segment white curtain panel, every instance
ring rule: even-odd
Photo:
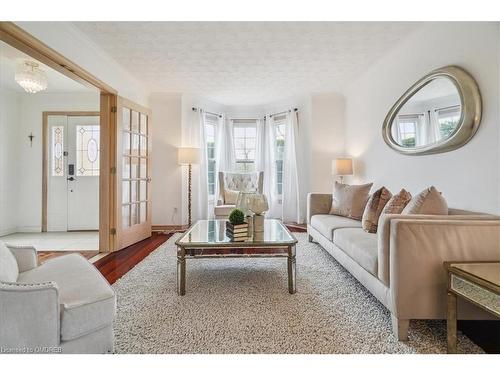
[[[233,135],[233,127],[232,120],[228,119],[224,114],[219,120],[216,137],[216,158],[215,191],[215,200],[217,201],[221,193],[219,190],[219,172],[223,172],[234,171],[236,167],[236,162]]]
[[[428,133],[425,120],[425,116],[421,115],[417,115],[416,131],[415,142],[416,146],[419,146],[424,145],[427,143],[427,139]]]
[[[217,166],[217,172],[222,171],[233,171],[235,168],[235,153],[233,137],[233,127],[232,120],[228,119],[223,114],[222,118],[219,118],[219,122],[217,130],[217,138],[216,142],[217,148],[216,160]]]
[[[261,134],[257,133],[260,137],[261,145],[260,150],[257,152],[258,158],[256,165],[260,165],[260,166],[264,172],[263,185],[263,191],[267,198],[268,199],[269,209],[266,215],[269,218],[281,218],[282,213],[281,208],[281,203],[277,194],[276,185],[276,164],[275,135],[274,122],[271,116],[267,115],[264,120],[261,129]]]
[[[194,200],[194,205],[197,211],[193,213],[193,220],[208,219],[209,215],[208,204],[208,177],[207,173],[208,169],[207,150],[205,127],[205,112],[202,110],[198,110],[198,121],[197,126],[195,126],[198,137],[197,143],[200,150],[200,163],[198,167],[197,190],[196,194],[193,194]]]
[[[264,120],[258,119],[256,122],[256,143],[255,166],[255,171],[265,171],[265,165],[266,145],[265,141],[266,137],[266,133],[265,128],[266,125]]]
[[[401,144],[401,136],[399,119],[397,116],[395,120],[394,119],[395,124],[393,123],[391,126],[391,131],[392,137],[396,143]],[[395,125],[396,125],[397,126],[392,126]]]
[[[434,143],[440,140],[440,129],[438,112],[434,110],[428,112],[429,114],[429,118],[430,122],[429,129],[428,143]]]
[[[294,111],[288,111],[287,116],[285,134],[285,145],[284,154],[283,177],[282,210],[282,220],[285,222],[293,222],[300,223],[303,221],[301,216],[299,199],[300,195],[299,188],[298,165],[298,158],[300,151],[297,144],[298,138],[298,128],[297,113]]]

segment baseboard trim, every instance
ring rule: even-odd
[[[177,225],[169,224],[167,225],[152,225],[152,232],[168,232],[185,230],[189,227],[186,225]]]
[[[16,233],[17,232],[17,228],[15,227],[11,227],[7,228],[0,230],[0,237],[3,236],[5,236]]]

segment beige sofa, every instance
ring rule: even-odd
[[[378,232],[374,234],[365,232],[361,227],[361,221],[333,215],[329,215],[332,199],[332,194],[309,193],[308,197],[307,212],[309,240],[317,242],[361,283],[390,311],[394,334],[400,340],[406,340],[410,319],[446,319],[446,273],[443,267],[443,261],[500,260],[500,217],[460,210],[450,209],[448,215],[382,215],[379,221]],[[461,301],[459,308],[459,319],[487,319],[492,318],[474,306]]]

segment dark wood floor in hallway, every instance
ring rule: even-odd
[[[109,282],[112,284],[124,275],[167,240],[174,234],[172,232],[167,234],[155,234],[149,238],[128,247],[122,250],[108,255],[96,261],[94,264]],[[458,328],[473,341],[488,353],[500,353],[500,321],[458,321]],[[288,226],[292,232],[305,232],[306,230],[301,226]]]

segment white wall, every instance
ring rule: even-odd
[[[309,191],[324,192],[330,192],[332,189],[334,178],[331,173],[331,163],[333,159],[344,156],[345,144],[345,134],[344,119],[345,101],[343,95],[336,93],[322,94],[313,95],[311,99],[311,122],[310,131],[311,135],[310,146],[310,180]]]
[[[367,68],[366,72],[350,85],[346,92],[346,152],[355,158],[355,182],[373,181],[376,187],[384,185],[394,192],[404,187],[413,193],[417,193],[429,185],[435,185],[443,194],[451,207],[461,208],[496,213],[500,212],[499,193],[500,189],[499,146],[500,141],[499,120],[499,36],[497,23],[431,23],[411,36],[377,63]],[[474,138],[465,146],[452,152],[425,156],[407,156],[398,154],[387,146],[382,139],[381,128],[386,113],[397,99],[417,80],[433,69],[451,64],[463,67],[474,76],[481,90],[483,105],[483,116],[480,128]]]
[[[181,184],[182,177],[181,168],[177,162],[177,150],[182,144],[181,130],[182,118],[182,98],[181,94],[167,94],[157,93],[151,95],[149,105],[153,113],[152,165],[152,221],[153,225],[177,224],[181,224],[182,192],[181,193],[182,183]]]
[[[19,94],[13,91],[0,89],[0,193],[0,236],[16,232],[17,222],[17,207],[18,197],[17,180],[19,173],[17,166],[17,158],[18,154],[16,141],[18,136],[17,126],[19,117]]]
[[[17,191],[18,196],[16,200],[17,224],[17,231],[28,232],[36,232],[41,231],[42,185],[42,112],[47,111],[99,111],[99,93],[93,93],[38,93],[34,95],[19,94],[18,110],[19,114],[17,121],[9,124],[16,129],[17,137],[8,141],[16,148],[16,161],[17,179],[8,183]],[[31,132],[35,136],[31,147],[28,136]]]

